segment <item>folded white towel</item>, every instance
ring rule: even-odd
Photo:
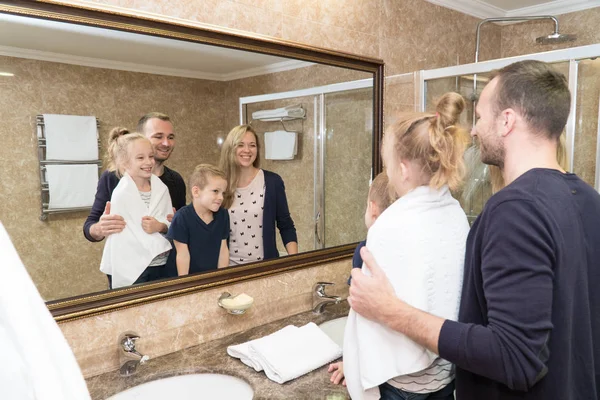
[[[283,333],[259,339],[249,344],[250,358],[261,365],[269,379],[281,384],[310,372],[342,356],[342,349],[334,342],[320,329],[313,323],[309,323],[297,329],[290,329]]]
[[[46,141],[46,160],[55,160],[86,161],[98,160],[98,143],[97,122],[95,116],[80,116],[66,115],[44,114],[44,130]]]
[[[0,253],[2,257],[2,266],[3,278],[0,283],[0,399],[39,400],[89,400],[90,398],[85,382],[75,358],[59,327],[54,320],[22,263],[4,228],[0,222]]]
[[[46,179],[49,189],[49,209],[64,208],[87,207],[91,207],[94,201],[98,180],[98,165],[94,164],[86,164],[82,165],[46,165]]]
[[[171,243],[159,233],[147,234],[142,227],[142,217],[151,216],[159,221],[168,225],[166,216],[172,213],[172,203],[167,186],[155,175],[151,175],[151,198],[149,208],[146,207],[132,178],[126,173],[120,180],[111,197],[111,213],[122,216],[126,223],[125,229],[119,233],[110,235],[106,241],[101,262],[100,271],[112,275],[112,288],[132,285],[156,256],[171,249]]]
[[[250,344],[254,343],[258,341],[265,341],[273,340],[272,338],[275,336],[283,336],[287,335],[287,331],[300,329],[293,325],[288,325],[280,330],[273,333],[264,337],[247,342],[236,345],[228,346],[227,353],[231,356],[235,358],[239,358],[243,363],[253,368],[258,372],[262,371],[263,369],[262,365],[255,359],[252,358],[250,351]]]

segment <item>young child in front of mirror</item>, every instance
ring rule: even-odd
[[[162,279],[165,275],[165,267],[171,246],[162,234],[167,232],[168,226],[167,215],[172,212],[172,204],[168,189],[152,172],[155,163],[152,145],[146,137],[139,133],[130,132],[126,129],[117,127],[110,131],[108,154],[109,170],[114,170],[120,180],[111,196],[111,208],[112,212],[123,217],[126,223],[125,228],[122,232],[111,235],[107,238],[101,263],[101,271],[108,275],[110,288],[115,288]]]
[[[168,238],[173,240],[176,253],[176,263],[178,276],[214,270],[228,266],[229,262],[229,252],[227,243],[230,231],[229,215],[226,209],[222,208],[223,195],[227,187],[227,182],[224,172],[214,166],[207,164],[199,164],[195,169],[190,178],[189,183],[192,199],[191,203],[176,212],[168,232]]]
[[[390,188],[388,178],[384,171],[375,177],[370,186],[368,194],[367,203],[364,219],[367,230],[374,224],[377,219],[396,199],[393,189]],[[343,378],[343,361],[332,363],[329,367],[328,372],[333,372],[330,381],[338,385]],[[365,246],[366,240],[358,244],[353,256],[352,263],[352,268],[361,268],[363,263],[360,253],[361,248]],[[351,285],[351,276],[348,280],[348,284]],[[345,385],[345,381],[342,383]]]

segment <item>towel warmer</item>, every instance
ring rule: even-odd
[[[41,199],[41,208],[40,221],[46,221],[49,214],[53,214],[70,212],[85,211],[90,210],[92,207],[49,208],[49,186],[46,177],[46,165],[66,165],[89,164],[97,164],[100,170],[102,163],[100,159],[79,161],[59,160],[46,160],[46,146],[45,127],[43,115],[36,115],[36,135],[38,151],[38,156],[40,175]],[[96,118],[96,127],[99,128],[99,122]],[[100,145],[98,137],[98,147]]]

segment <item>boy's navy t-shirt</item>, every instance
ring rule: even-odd
[[[214,270],[218,268],[218,262],[222,240],[228,239],[229,235],[229,216],[227,210],[220,208],[213,216],[214,220],[207,224],[199,217],[194,208],[192,203],[176,211],[168,232],[167,237],[172,240],[187,244],[190,255],[190,274],[206,271]]]

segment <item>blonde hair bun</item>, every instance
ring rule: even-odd
[[[436,105],[436,117],[441,128],[445,130],[446,128],[459,124],[460,117],[466,106],[463,96],[455,92],[448,92],[439,99]]]

